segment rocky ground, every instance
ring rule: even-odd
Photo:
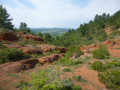
[[[4,64],[0,64],[0,90],[19,90],[19,88],[16,88],[16,84],[17,84],[22,80],[29,81],[30,75],[30,74],[34,72],[34,73],[44,68],[48,67],[55,67],[53,68],[59,67],[61,71],[61,72],[65,73],[60,77],[68,77],[72,78],[74,76],[78,75],[82,76],[84,80],[80,82],[77,81],[73,79],[73,83],[76,85],[80,85],[82,88],[82,90],[108,90],[105,86],[105,85],[101,83],[98,79],[98,72],[91,69],[91,63],[93,63],[93,62],[98,60],[96,58],[95,60],[89,52],[97,48],[101,45],[106,45],[111,56],[110,60],[114,58],[120,59],[120,39],[114,39],[108,40],[102,43],[89,46],[80,47],[80,48],[84,53],[85,54],[78,58],[77,59],[82,59],[83,61],[84,62],[75,66],[67,66],[53,65],[53,62],[59,59],[64,57],[64,53],[66,52],[66,48],[61,47],[57,47],[53,45],[50,45],[46,44],[42,38],[34,36],[30,34],[25,34],[18,32],[17,32],[14,34],[7,32],[5,33],[0,34],[0,38],[2,45],[8,48],[17,48],[21,49],[24,53],[33,54],[45,54],[53,51],[58,50],[61,52],[58,54],[45,55],[39,58],[32,58],[18,61],[14,62],[9,62]],[[19,43],[25,40],[32,40],[37,42],[37,44],[28,44],[22,45]],[[69,72],[64,72],[63,69],[66,69],[64,68],[68,68],[72,70]],[[76,60],[74,57],[71,59]]]

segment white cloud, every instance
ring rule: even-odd
[[[24,7],[24,5],[17,0],[12,0],[20,7]]]
[[[16,0],[14,0],[18,6],[19,7],[14,8],[6,6],[8,10],[8,11],[13,19],[13,25],[14,23],[17,27],[18,26],[20,22],[25,22],[31,27],[64,27],[77,28],[82,23],[87,22],[92,19],[93,19],[96,14],[101,14],[105,12],[106,13],[114,14],[116,11],[120,10],[120,0],[90,0],[89,4],[85,7],[84,8],[79,6],[78,4],[74,4],[70,3],[74,0],[26,0],[28,1],[34,5],[34,7],[33,9],[29,8],[26,6],[22,4]]]

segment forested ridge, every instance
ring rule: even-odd
[[[62,36],[61,37],[57,36],[54,38],[52,38],[52,44],[60,46],[64,46],[66,47],[72,45],[88,45],[93,43],[97,43],[103,41],[104,41],[109,38],[114,38],[114,36],[119,35],[120,35],[120,32],[118,30],[120,26],[120,11],[118,11],[113,15],[111,16],[108,14],[103,13],[102,15],[96,15],[94,19],[95,20],[90,20],[89,23],[85,23],[80,25],[80,27],[75,30],[74,29],[70,30],[67,32]],[[105,31],[105,27],[106,29],[107,27],[111,27],[111,29],[112,33],[108,36]]]

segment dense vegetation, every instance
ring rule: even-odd
[[[14,48],[4,48],[6,49],[1,49],[0,52],[0,64],[3,63],[9,62],[16,61],[20,60],[24,58],[24,54],[23,53],[20,49]]]
[[[84,62],[80,60],[76,60],[76,61],[69,58],[73,57],[76,58],[80,57],[83,53],[79,48],[78,46],[69,46],[66,53],[65,52],[65,57],[63,58],[61,58],[54,63],[54,64],[59,65],[68,66],[81,64]]]
[[[106,40],[108,38],[113,38],[117,35],[120,35],[120,32],[117,30],[120,26],[120,11],[117,12],[113,15],[111,16],[108,14],[103,13],[102,15],[96,15],[93,21],[89,21],[89,23],[87,23],[81,24],[79,28],[76,29],[78,30],[70,30],[63,35],[64,36],[59,37],[57,36],[53,39],[52,44],[61,46],[65,46],[66,47],[72,45],[84,45],[84,44],[88,45],[94,43],[100,42]],[[108,27],[111,27],[113,32],[110,36],[107,36],[107,35],[104,29]]]
[[[107,58],[105,59],[109,58],[110,55],[108,51],[106,46],[100,46],[99,48],[92,51],[90,52],[92,53],[94,58],[100,59],[104,59]]]
[[[118,69],[111,69],[106,71],[102,73],[100,73],[98,74],[99,78],[100,81],[105,84],[107,88],[114,90],[119,90],[120,88],[120,70]]]
[[[119,67],[120,65],[120,61],[112,60],[114,61],[107,61],[103,63],[99,61],[95,61],[92,65],[91,67],[95,70],[99,71],[98,76],[100,81],[105,84],[107,88],[114,90],[119,90],[120,88],[120,71]]]
[[[24,89],[27,90],[27,88],[31,89],[32,90],[81,90],[81,87],[77,86],[74,86],[71,78],[66,78],[60,79],[60,74],[61,76],[60,69],[58,68],[54,69],[51,67],[44,69],[37,72],[38,73],[33,73],[31,76],[29,83],[21,82],[18,86],[17,84],[17,89],[19,86],[19,89],[21,85],[23,90]]]
[[[102,72],[105,71],[105,66],[102,62],[98,61],[97,61],[93,63],[91,67],[95,70]]]

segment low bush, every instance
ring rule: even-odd
[[[75,86],[77,85],[73,86],[73,90],[81,90],[83,89],[79,86]]]
[[[120,70],[115,69],[111,69],[106,71],[102,73],[100,73],[98,74],[99,80],[106,85],[107,88],[114,90],[120,90]]]
[[[90,52],[92,53],[94,58],[101,59],[108,58],[110,55],[108,51],[106,46],[101,46],[97,49]]]
[[[59,69],[54,69],[54,70],[51,68],[47,68],[45,69],[44,69],[36,73],[32,74],[29,82],[30,86],[31,86],[30,89],[35,90],[72,90],[72,88],[73,84],[71,79],[69,78],[64,79],[60,79],[60,74],[61,76],[60,71]]]
[[[39,58],[45,55],[41,54],[31,54],[31,56],[30,54],[31,58]]]
[[[4,63],[13,61],[17,61],[23,59],[24,58],[24,54],[23,53],[20,49],[14,48],[4,48],[6,49],[1,49],[0,52],[0,63]]]
[[[6,46],[2,45],[1,40],[0,43],[0,49],[8,48]]]
[[[98,61],[94,61],[96,62],[92,63],[92,67],[91,65],[92,69],[102,72],[105,70],[105,66],[102,62]]]
[[[93,64],[92,62],[92,66],[91,67],[95,70],[102,72],[108,69],[118,69],[120,65],[120,61],[116,61],[112,60],[114,61],[106,61],[104,65],[103,63],[99,61],[95,61]]]
[[[19,44],[20,46],[24,46],[28,44],[30,41],[28,40],[23,40],[25,41],[20,41]]]
[[[68,72],[72,71],[68,68],[63,69],[64,72]]]
[[[22,40],[24,41],[19,41],[19,45],[22,46],[26,46],[24,45],[30,44],[35,46],[37,44],[41,42],[38,41],[26,40]]]
[[[19,88],[19,90],[27,90],[27,86],[30,85],[23,80],[22,80],[17,84],[16,84],[15,88]]]
[[[76,58],[81,56],[83,53],[80,49],[80,47],[78,46],[69,46],[67,52],[66,51],[65,56],[69,58],[73,56]]]
[[[59,54],[61,52],[58,50],[53,50],[52,52],[48,52],[44,54],[46,55],[50,55],[55,54]]]
[[[106,62],[105,65],[106,69],[113,68],[117,69],[117,67],[118,69],[120,65],[120,61],[113,61],[109,62]]]
[[[118,29],[113,31],[112,32],[109,36],[109,37],[114,38],[116,36],[120,36],[120,31]]]
[[[114,41],[110,41],[112,42],[112,45],[116,44],[116,41],[112,40]]]
[[[82,64],[84,62],[80,60],[78,60],[74,61],[74,60],[67,58],[62,58],[58,59],[58,60],[54,62],[54,64],[59,65],[67,66],[74,65]]]

